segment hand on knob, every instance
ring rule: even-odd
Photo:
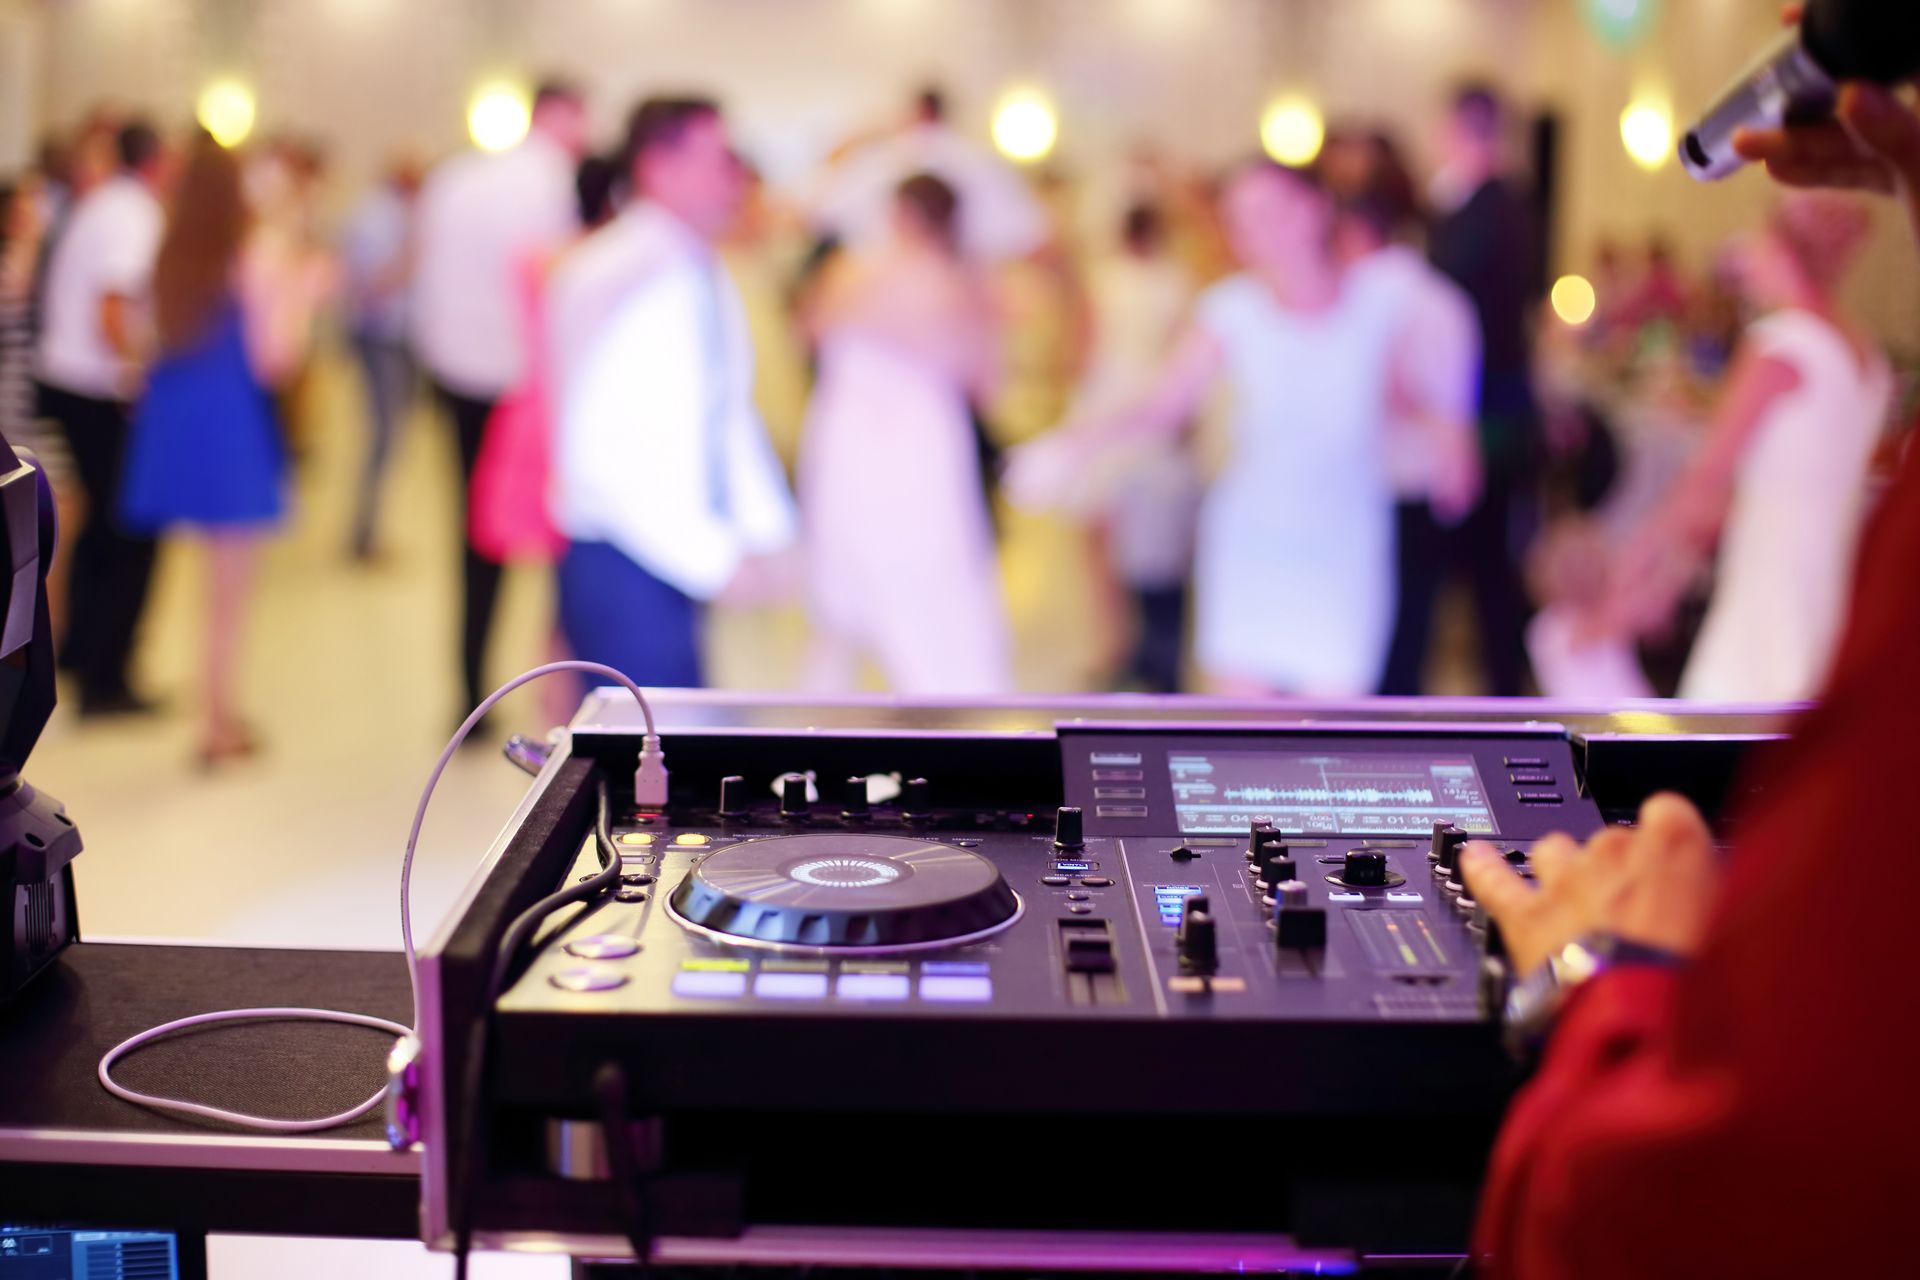
[[[1582,846],[1568,836],[1553,836],[1534,847],[1531,860],[1538,888],[1519,876],[1492,845],[1478,841],[1468,847],[1460,860],[1467,892],[1501,930],[1516,973],[1527,974],[1569,943],[1595,932],[1688,956],[1698,947],[1718,887],[1719,873],[1710,832],[1696,809],[1685,798],[1661,794],[1645,802],[1634,829],[1609,828]]]

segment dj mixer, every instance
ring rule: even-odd
[[[616,811],[610,834],[622,868],[617,892],[557,914],[495,1000],[473,1008],[491,919],[602,869],[589,828],[590,778],[631,776],[634,737],[582,732],[453,932],[429,959],[442,997],[443,1046],[433,1072],[447,1165],[428,1171],[429,1238],[451,1231],[463,1186],[479,1239],[608,1236],[632,1189],[619,1187],[603,1084],[615,1066],[653,1234],[724,1238],[756,1225],[995,1232],[1159,1233],[1230,1244],[1194,1270],[1458,1252],[1490,1139],[1519,1076],[1498,1025],[1507,977],[1498,937],[1460,883],[1459,854],[1470,840],[1488,841],[1525,875],[1534,842],[1556,831],[1588,836],[1609,820],[1584,783],[1567,730],[1554,724],[1063,725],[1048,737],[947,742],[890,734],[673,740],[674,801],[659,812]],[[459,1062],[486,1055],[480,1093],[463,1097]],[[456,1175],[478,1148],[471,1184]]]

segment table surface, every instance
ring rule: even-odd
[[[404,963],[398,953],[82,942],[11,1005],[0,1009],[0,1160],[11,1162],[103,1163],[411,1174],[418,1168],[415,1157],[386,1151],[379,1110],[351,1126],[311,1135],[274,1135],[136,1106],[106,1093],[95,1074],[106,1051],[131,1035],[171,1019],[223,1009],[268,1006],[306,1006],[365,1013],[407,1023],[412,1013]],[[117,1064],[114,1078],[130,1088],[266,1116],[305,1118],[345,1111],[383,1087],[390,1037],[376,1030],[316,1022],[264,1021],[193,1029],[145,1046]]]

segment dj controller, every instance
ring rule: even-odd
[[[1460,850],[1484,839],[1525,875],[1534,843],[1555,831],[1588,836],[1608,821],[1558,724],[1063,725],[1052,735],[954,741],[904,734],[668,737],[674,801],[659,812],[616,806],[610,832],[621,867],[617,891],[557,914],[492,1001],[481,977],[502,921],[539,896],[602,871],[591,824],[598,777],[631,777],[635,736],[578,730],[450,931],[431,950],[424,1114],[429,1127],[428,1236],[445,1241],[463,1213],[481,1241],[592,1239],[616,1253],[620,1215],[642,1212],[653,1237],[728,1239],[774,1224],[813,1231],[902,1229],[1103,1241],[1185,1241],[1178,1270],[1338,1268],[1366,1258],[1452,1255],[1462,1249],[1490,1140],[1519,1076],[1498,1023],[1507,977],[1499,937],[1460,883]],[[607,1071],[617,1067],[620,1124],[608,1121]]]

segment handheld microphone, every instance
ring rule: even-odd
[[[1740,129],[1811,123],[1832,116],[1840,82],[1851,79],[1894,85],[1920,74],[1920,6],[1909,0],[1809,0],[1799,30],[1789,31],[1759,59],[1684,137],[1680,145],[1681,160],[1688,173],[1700,181],[1719,180],[1737,171],[1744,164],[1732,145]]]

